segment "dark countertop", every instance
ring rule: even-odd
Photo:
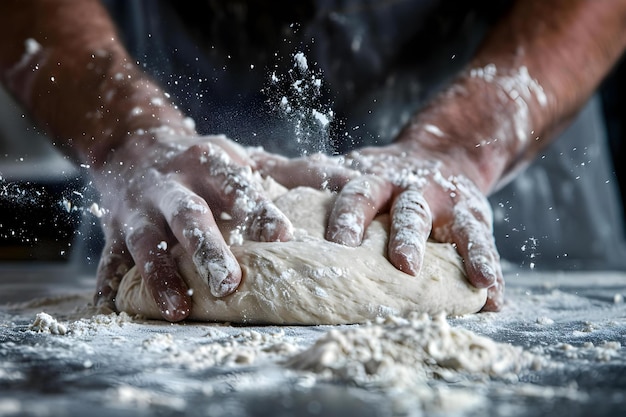
[[[93,321],[66,318],[45,301],[18,305],[5,303],[44,297],[61,297],[69,292],[66,302],[87,303],[94,277],[62,264],[34,267],[16,264],[0,268],[0,416],[90,415],[95,416],[193,415],[266,416],[419,416],[423,415],[516,416],[613,416],[623,412],[626,402],[626,311],[626,273],[606,271],[579,273],[544,272],[507,273],[507,304],[501,313],[480,314],[451,319],[452,324],[499,341],[520,346],[549,360],[554,365],[538,370],[524,370],[514,380],[489,377],[471,381],[434,379],[428,382],[430,389],[440,392],[449,404],[426,403],[413,398],[411,393],[357,385],[349,382],[321,380],[284,368],[278,359],[261,349],[252,363],[206,365],[213,355],[209,350],[216,341],[238,337],[252,331],[303,347],[307,347],[333,327],[327,326],[301,327],[247,327],[191,323],[175,324],[107,319],[95,325]],[[72,330],[66,336],[29,330],[37,311],[47,311]],[[467,405],[464,401],[468,394],[480,402]],[[197,361],[178,361],[186,356],[197,357]]]

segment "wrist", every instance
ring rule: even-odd
[[[111,152],[124,145],[127,141],[148,142],[166,134],[188,135],[195,133],[195,127],[171,101],[169,95],[147,77],[117,44],[113,44],[107,49],[99,49],[93,52],[83,50],[63,60],[63,65],[56,65],[56,56],[67,56],[64,52],[50,48],[43,50],[42,58],[32,64],[36,70],[29,69],[28,83],[33,88],[21,90],[31,95],[23,99],[35,118],[67,153],[79,162],[99,167],[106,163]]]
[[[451,85],[436,96],[420,113],[415,116],[398,137],[397,141],[408,145],[418,154],[435,155],[456,173],[468,177],[486,194],[491,193],[507,175],[523,164],[538,147],[550,100],[539,83],[531,76],[524,65],[513,69],[501,69],[492,64],[480,67],[471,67],[462,73]]]

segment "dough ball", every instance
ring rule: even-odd
[[[230,247],[243,269],[243,280],[236,292],[223,298],[216,298],[211,295],[207,282],[197,274],[190,256],[179,246],[174,246],[171,250],[186,283],[193,292],[190,320],[252,324],[311,325],[361,323],[389,315],[404,316],[413,311],[434,315],[444,311],[451,316],[478,312],[486,302],[486,290],[479,290],[470,285],[466,278],[462,261],[452,245],[428,242],[422,272],[416,277],[400,272],[388,261],[386,254],[389,219],[387,215],[378,216],[367,229],[362,246],[352,248],[329,242],[324,239],[325,226],[333,195],[329,192],[303,187],[287,191],[269,181],[266,188],[276,196],[275,203],[291,220],[295,229],[295,239],[288,242],[262,242],[244,241],[242,245]],[[115,303],[119,310],[153,319],[162,319],[161,314],[137,270],[133,267],[122,280]],[[233,229],[227,222],[221,222],[220,227],[228,241],[228,231]]]

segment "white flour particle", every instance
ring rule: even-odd
[[[304,72],[308,71],[308,64],[307,60],[305,56],[302,52],[299,52],[294,55],[294,59],[296,64],[300,70],[304,73]]]
[[[438,137],[443,137],[444,134],[443,133],[438,126],[436,126],[431,124],[427,124],[423,126],[424,130]]]
[[[38,53],[42,48],[41,44],[38,43],[35,39],[29,38],[25,41],[26,52],[28,55],[32,55]]]
[[[326,127],[330,122],[330,120],[327,115],[318,111],[314,109],[312,109],[312,114],[315,119],[319,122],[322,127]]]
[[[103,209],[99,207],[97,203],[93,202],[89,208],[89,212],[93,215],[98,218],[100,218],[104,215],[106,211]]]
[[[59,335],[65,335],[67,332],[67,327],[59,322],[53,317],[45,312],[42,312],[37,314],[33,322],[28,328],[39,333],[47,333]]]
[[[183,124],[185,128],[192,130],[195,130],[196,128],[196,124],[193,118],[189,117],[185,117],[183,120]]]

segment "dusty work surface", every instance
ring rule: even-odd
[[[626,295],[626,273],[507,273],[507,304],[501,313],[472,315],[445,321],[414,316],[413,323],[389,318],[371,326],[253,327],[190,323],[174,324],[142,320],[122,314],[96,315],[86,306],[94,278],[63,279],[61,270],[14,267],[3,269],[0,285],[0,416],[26,415],[39,416],[75,415],[106,416],[192,415],[205,416],[419,416],[423,415],[512,416],[620,416],[626,405]],[[467,347],[479,356],[456,355]],[[437,331],[446,337],[446,343],[436,344]],[[404,349],[421,350],[416,356]]]

